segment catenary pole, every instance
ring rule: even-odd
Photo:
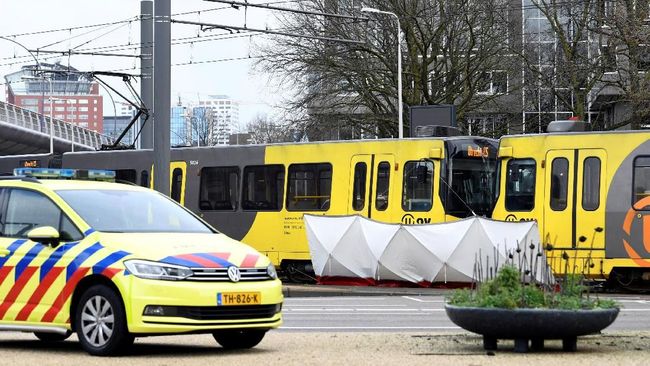
[[[169,195],[170,189],[169,165],[170,161],[170,106],[171,42],[171,25],[170,21],[171,9],[171,0],[156,0],[154,4],[154,74],[155,93],[154,98],[154,139],[153,143],[154,151],[154,189],[163,194]]]
[[[153,28],[153,9],[154,5],[152,0],[141,0],[141,42],[142,46],[141,51],[141,85],[140,92],[144,105],[153,116],[154,101],[153,70],[154,63],[153,56],[154,49]],[[140,148],[149,149],[153,148],[153,144],[154,124],[151,118],[145,123],[145,117],[142,117],[141,122]]]

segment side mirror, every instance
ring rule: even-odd
[[[59,245],[60,241],[60,235],[58,231],[54,228],[50,226],[44,226],[33,229],[27,233],[29,240],[40,243],[44,244],[49,245],[54,248]]]

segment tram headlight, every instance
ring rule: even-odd
[[[277,279],[278,277],[277,272],[273,264],[269,264],[266,269],[267,273],[268,276],[273,279]]]

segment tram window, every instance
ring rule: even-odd
[[[641,200],[650,196],[650,157],[639,157],[634,160],[633,197],[633,205],[636,210],[650,210],[650,206],[648,205],[637,203]]]
[[[375,206],[376,210],[381,211],[385,211],[388,207],[389,189],[389,185],[390,171],[391,167],[389,162],[380,162],[378,166],[377,176],[376,191]]]
[[[556,158],[552,160],[550,191],[550,206],[553,211],[564,211],[567,207],[568,185],[568,173],[569,163],[566,158]]]
[[[536,168],[536,163],[534,159],[511,159],[507,165],[506,189],[505,204],[506,210],[513,212],[522,211],[529,211],[533,210],[535,202],[535,190]]]
[[[292,211],[325,211],[329,209],[330,205],[331,190],[332,168],[331,164],[327,163],[319,163],[315,164],[294,164],[289,166],[288,170],[287,203],[287,210]]]
[[[601,162],[599,158],[595,157],[589,157],[584,160],[583,167],[583,177],[582,200],[582,206],[584,210],[591,211],[598,209],[600,202],[599,203],[600,195],[600,182]]]
[[[123,169],[119,170],[115,170],[115,177],[116,181],[124,181],[128,182],[133,183],[135,184],[137,180],[137,174],[136,170],[128,169]]]
[[[144,187],[149,188],[150,183],[149,174],[147,170],[143,170],[141,171],[140,182],[140,186]]]
[[[361,211],[365,207],[366,187],[367,165],[363,162],[358,162],[355,164],[354,175],[353,187],[352,208],[356,211]]]
[[[248,166],[244,168],[243,178],[242,195],[242,209],[246,210],[267,211],[278,211],[282,209],[282,199],[284,192],[284,165],[265,165],[263,166]]]
[[[409,161],[404,164],[402,208],[406,211],[428,211],[432,208],[433,186],[433,163],[429,161]]]
[[[175,200],[176,202],[180,202],[181,198],[183,173],[182,169],[176,167],[173,171],[172,175],[171,198]]]
[[[201,170],[199,202],[199,209],[203,211],[232,211],[236,209],[238,205],[237,201],[239,176],[240,171],[238,167],[206,167]]]

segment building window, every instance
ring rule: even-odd
[[[265,165],[263,166],[248,166],[244,168],[242,203],[242,209],[246,210],[267,211],[280,211],[282,208],[282,200],[284,193],[284,166],[280,165]]]
[[[77,101],[79,102],[77,103],[82,104],[88,104],[88,100],[86,99],[81,99]]]
[[[352,208],[356,211],[360,211],[365,207],[366,184],[367,168],[366,163],[362,162],[358,162],[355,166],[354,172],[353,191],[352,204]]]
[[[478,94],[506,94],[508,91],[508,79],[506,71],[498,70],[494,70],[496,71],[484,72],[479,82],[478,89]]]
[[[82,112],[88,112],[88,107],[79,107],[79,111]]]
[[[332,172],[332,166],[328,163],[318,163],[316,164],[294,164],[289,166],[288,171],[287,202],[287,210],[294,211],[325,211],[329,209],[330,203]]]
[[[81,114],[77,117],[81,120],[88,120],[88,115],[86,114]]]
[[[583,179],[582,202],[582,206],[584,210],[591,211],[598,209],[600,197],[600,180],[601,162],[599,158],[595,157],[589,157],[584,160],[583,167]]]
[[[550,194],[550,206],[553,211],[561,211],[565,210],[567,206],[568,188],[568,175],[569,163],[566,158],[556,158],[552,160]]]
[[[38,99],[33,99],[29,98],[31,99],[23,99],[21,103],[24,106],[34,106],[38,105]]]
[[[632,202],[636,210],[650,210],[650,205],[638,203],[645,198],[650,197],[650,157],[637,157],[634,161],[633,191]]]
[[[433,186],[433,163],[430,161],[408,161],[404,166],[402,208],[406,211],[428,211],[432,208]]]
[[[61,107],[57,106],[58,107],[54,107],[56,112],[61,112],[65,111],[65,107]]]
[[[535,191],[536,169],[536,164],[534,159],[512,159],[507,163],[506,180],[506,191],[505,204],[506,210],[511,212],[524,211],[529,211],[533,210],[535,202]]]
[[[206,167],[201,170],[199,205],[200,210],[205,211],[209,210],[222,211],[235,211],[238,205],[237,199],[238,191],[238,186],[240,169],[237,167]]]

